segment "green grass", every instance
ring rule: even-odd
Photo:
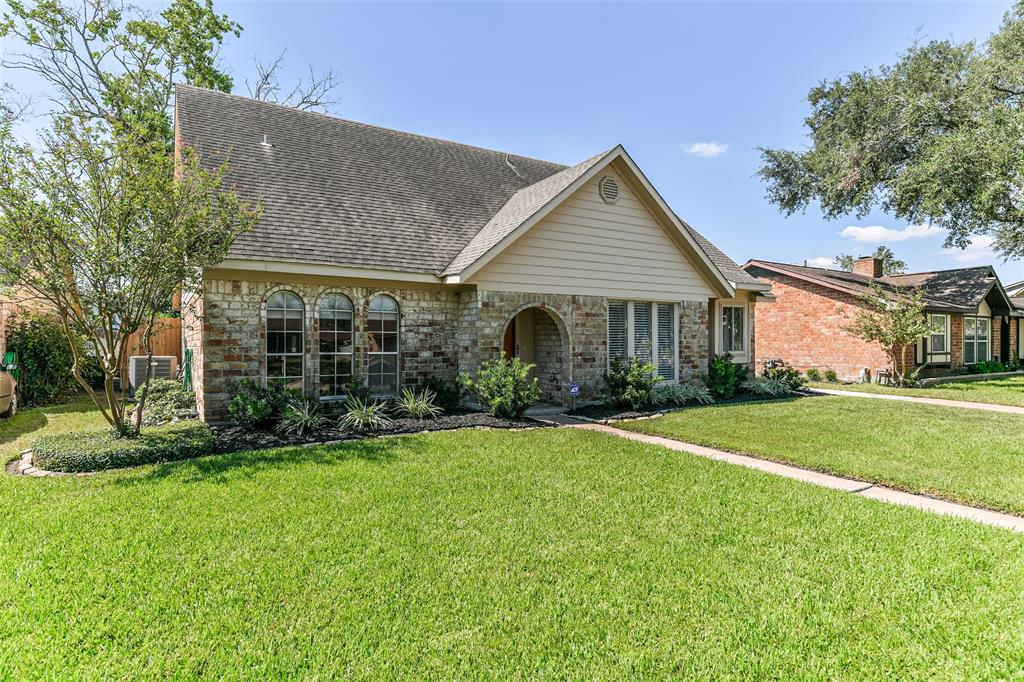
[[[653,420],[619,423],[619,427],[753,455],[956,501],[1024,515],[1024,417],[962,409],[858,398],[821,396],[779,401],[716,406],[684,410]]]
[[[106,427],[106,423],[89,398],[81,398],[66,404],[47,407],[20,410],[15,416],[9,419],[0,419],[0,466],[18,457],[22,451],[30,447],[33,441],[41,435],[64,433],[70,431],[82,431],[102,429]]]
[[[924,388],[900,388],[884,386],[876,384],[845,384],[809,383],[809,387],[872,393],[901,395],[1015,406],[1024,406],[1024,377],[1009,377],[998,379],[981,379],[974,381],[962,381],[940,384]]]
[[[523,432],[465,431],[214,457],[80,479],[0,478],[0,670],[9,678],[232,678],[329,677],[389,679],[532,678],[622,679],[627,678],[1009,678],[1024,670],[1024,536],[864,499],[597,433],[563,429]],[[691,410],[684,414],[709,419],[713,411]]]

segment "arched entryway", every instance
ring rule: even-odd
[[[562,322],[554,312],[539,306],[529,306],[512,315],[506,324],[503,336],[503,349],[508,357],[518,357],[525,362],[536,365],[530,375],[537,377],[541,393],[541,401],[560,404],[564,401],[564,395],[569,379],[569,365],[566,358],[567,348],[567,339]]]

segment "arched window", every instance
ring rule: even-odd
[[[302,300],[291,291],[278,291],[271,296],[267,304],[267,381],[284,380],[288,387],[302,390],[304,386],[303,376],[304,362],[304,310]]]
[[[346,296],[339,294],[330,294],[321,301],[319,308],[319,392],[322,397],[329,397],[345,395],[352,380],[353,360],[353,307],[351,302]]]
[[[387,296],[380,295],[372,299],[369,306],[367,323],[368,327],[367,343],[369,364],[368,371],[368,386],[372,394],[384,396],[398,395],[399,308],[395,300]]]

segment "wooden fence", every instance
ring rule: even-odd
[[[157,320],[150,338],[150,346],[154,356],[173,356],[177,358],[176,366],[180,369],[182,357],[181,318],[161,318]],[[146,355],[141,332],[135,332],[129,339],[121,376],[127,378],[127,372],[128,358],[134,355]]]

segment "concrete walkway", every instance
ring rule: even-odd
[[[1024,534],[1024,518],[900,491],[853,479],[844,478],[750,456],[741,455],[667,438],[628,431],[605,425],[578,422],[568,417],[563,416],[554,421],[567,427],[601,432],[644,443],[663,447],[741,466],[816,485],[898,505],[912,507],[932,512],[966,519],[1019,532]]]
[[[984,411],[1024,415],[1024,407],[954,400],[930,398],[890,394],[884,394],[832,389],[806,388],[804,390],[814,393],[837,396],[881,399],[949,407],[970,409]]]

